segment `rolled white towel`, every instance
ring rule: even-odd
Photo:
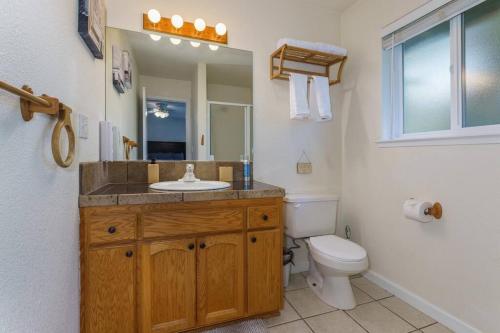
[[[306,41],[298,40],[290,38],[283,38],[278,41],[277,46],[278,48],[286,44],[290,46],[293,46],[301,48],[309,49],[321,52],[335,54],[341,56],[347,56],[347,49],[331,44],[315,42]]]
[[[301,74],[291,73],[290,76],[290,119],[301,120],[308,119],[310,115],[310,110],[308,104],[307,92],[308,80],[308,76]]]
[[[333,119],[331,108],[331,102],[329,84],[329,80],[327,77],[319,76],[313,76],[310,86],[310,107],[316,121],[328,121]]]

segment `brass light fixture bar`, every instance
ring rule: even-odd
[[[161,17],[158,23],[154,23],[149,19],[148,14],[143,14],[143,29],[148,31],[161,33],[175,36],[186,37],[190,39],[198,40],[227,45],[228,43],[228,36],[227,31],[223,36],[216,34],[216,28],[212,26],[206,26],[203,31],[199,31],[195,28],[195,24],[190,22],[183,22],[183,24],[180,28],[176,28],[172,23],[170,18]]]

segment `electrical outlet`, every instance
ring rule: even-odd
[[[86,139],[88,139],[88,118],[86,115],[79,113],[78,116],[78,134],[79,138]]]

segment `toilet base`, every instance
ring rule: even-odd
[[[348,277],[330,277],[323,279],[322,283],[318,283],[315,279],[308,275],[307,281],[310,287],[317,296],[325,303],[338,309],[345,310],[349,310],[355,308],[357,303],[354,296],[350,282]]]
[[[315,294],[325,303],[338,309],[347,310],[355,308],[357,303],[356,302],[348,274],[342,274],[323,276],[317,268],[317,264],[311,259],[310,266],[310,270],[307,279],[308,284]]]

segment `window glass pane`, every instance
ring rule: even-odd
[[[500,124],[500,0],[490,0],[464,13],[464,102],[463,123],[465,127]]]
[[[450,69],[450,25],[448,21],[430,30],[403,43],[403,102],[404,106],[403,123],[403,133],[410,133],[446,130],[450,128],[450,121],[451,95],[450,88],[451,84]]]

